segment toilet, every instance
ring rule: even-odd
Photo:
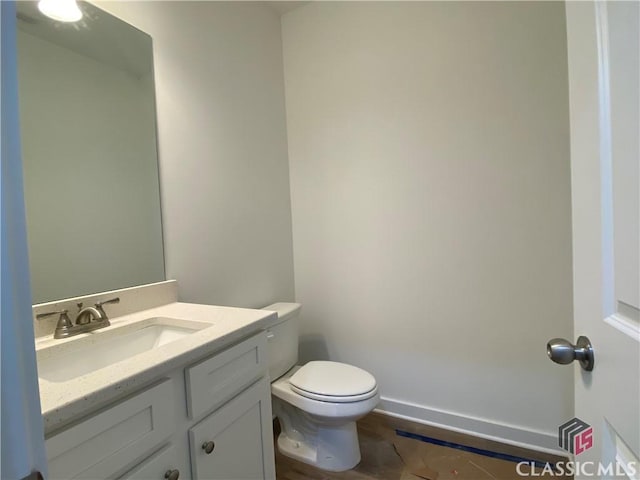
[[[263,308],[279,313],[267,328],[269,373],[271,380],[272,403],[274,416],[278,417],[282,429],[277,441],[277,447],[282,454],[327,471],[344,471],[355,467],[360,461],[360,451],[355,421],[375,409],[379,401],[379,394],[375,378],[369,373],[357,367],[343,363],[327,361],[312,361],[304,365],[298,365],[298,321],[301,305],[296,303],[276,303]]]

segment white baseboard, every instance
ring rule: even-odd
[[[558,455],[567,455],[567,453],[559,449],[557,436],[556,432],[543,432],[505,424],[501,424],[452,412],[445,411],[386,397],[382,397],[376,412],[419,423],[465,434],[499,442],[536,451]]]

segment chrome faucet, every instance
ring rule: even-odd
[[[88,332],[109,326],[110,322],[103,308],[105,304],[119,303],[120,299],[117,297],[112,299],[96,303],[95,306],[88,306],[83,308],[83,303],[77,303],[78,311],[74,324],[70,319],[68,315],[68,310],[64,310],[39,314],[35,317],[39,319],[58,314],[60,315],[54,334],[55,339],[65,338]]]
[[[78,308],[78,311],[75,322],[76,325],[84,325],[88,324],[92,321],[100,321],[104,319],[104,318],[101,312],[97,310],[97,308],[93,306],[88,306],[83,308],[83,303],[81,302],[77,304]]]

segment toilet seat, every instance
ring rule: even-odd
[[[363,401],[375,396],[378,390],[375,379],[371,374],[357,367],[343,363],[326,361],[313,361],[308,363],[294,373],[289,379],[291,390],[302,396],[315,400],[334,403],[347,403]]]
[[[292,391],[307,398],[319,401],[335,403],[351,403],[366,400],[376,395],[378,391],[377,387],[370,391],[360,395],[344,396],[335,396],[323,395],[303,390],[291,385],[290,386]]]

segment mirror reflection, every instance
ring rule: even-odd
[[[39,12],[35,2],[18,2],[18,73],[25,197],[33,303],[36,303],[165,280],[157,158],[152,42],[148,35],[90,4],[79,3],[84,15],[78,23],[64,23],[51,20]]]

